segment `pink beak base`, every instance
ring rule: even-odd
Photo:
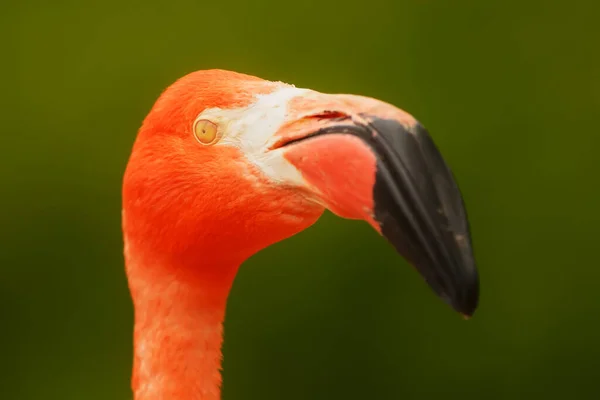
[[[373,190],[375,183],[377,159],[373,151],[364,141],[357,137],[349,134],[337,134],[335,135],[323,135],[312,137],[297,143],[286,151],[285,156],[302,174],[304,178],[318,195],[319,199],[331,211],[338,216],[349,219],[361,219],[366,221],[380,233],[380,228],[374,219],[374,207]]]

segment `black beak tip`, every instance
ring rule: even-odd
[[[439,286],[433,285],[432,287],[439,297],[467,320],[473,316],[479,305],[479,281],[476,271],[473,275],[469,275],[464,281],[453,286],[440,290]]]
[[[375,219],[379,222],[382,234],[421,274],[434,292],[455,310],[466,318],[470,318],[478,307],[479,297],[479,278],[473,253],[468,219],[462,195],[451,171],[426,129],[419,122],[409,128],[396,121],[370,117],[370,127],[377,133],[367,140],[378,155],[377,173],[373,192]]]
[[[475,274],[471,281],[465,286],[465,290],[462,296],[456,301],[455,301],[453,306],[456,311],[463,315],[464,319],[470,319],[474,314],[478,307],[479,303],[479,281],[477,275]]]

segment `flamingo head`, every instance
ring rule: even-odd
[[[153,258],[176,262],[188,260],[189,268],[203,268],[218,277],[220,262],[239,263],[261,249],[295,234],[313,224],[326,208],[343,218],[364,220],[389,241],[420,273],[437,294],[459,312],[469,317],[477,307],[479,287],[467,218],[461,194],[448,167],[424,127],[409,114],[385,102],[361,96],[327,94],[224,70],[206,70],[192,73],[175,82],[159,98],[142,124],[129,161],[123,184],[123,224],[127,246],[133,246]]]

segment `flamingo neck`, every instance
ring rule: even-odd
[[[134,339],[134,362],[132,384],[135,400],[177,399],[182,400],[220,400],[222,327],[228,294],[239,264],[210,262],[193,265],[162,265],[155,261],[148,264],[128,251],[126,256],[128,279],[134,305],[135,318]]]

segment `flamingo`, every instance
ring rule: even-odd
[[[409,114],[390,104],[372,98],[341,94],[326,94],[231,71],[202,69],[178,79],[159,96],[139,129],[123,178],[122,219],[126,272],[134,309],[134,355],[131,385],[135,400],[220,400],[222,328],[228,294],[239,266],[251,255],[314,224],[326,209],[341,217],[366,221],[396,249],[420,274],[437,295],[466,318],[474,314],[479,298],[479,279],[472,251],[470,230],[463,200],[452,174],[425,128]]]

